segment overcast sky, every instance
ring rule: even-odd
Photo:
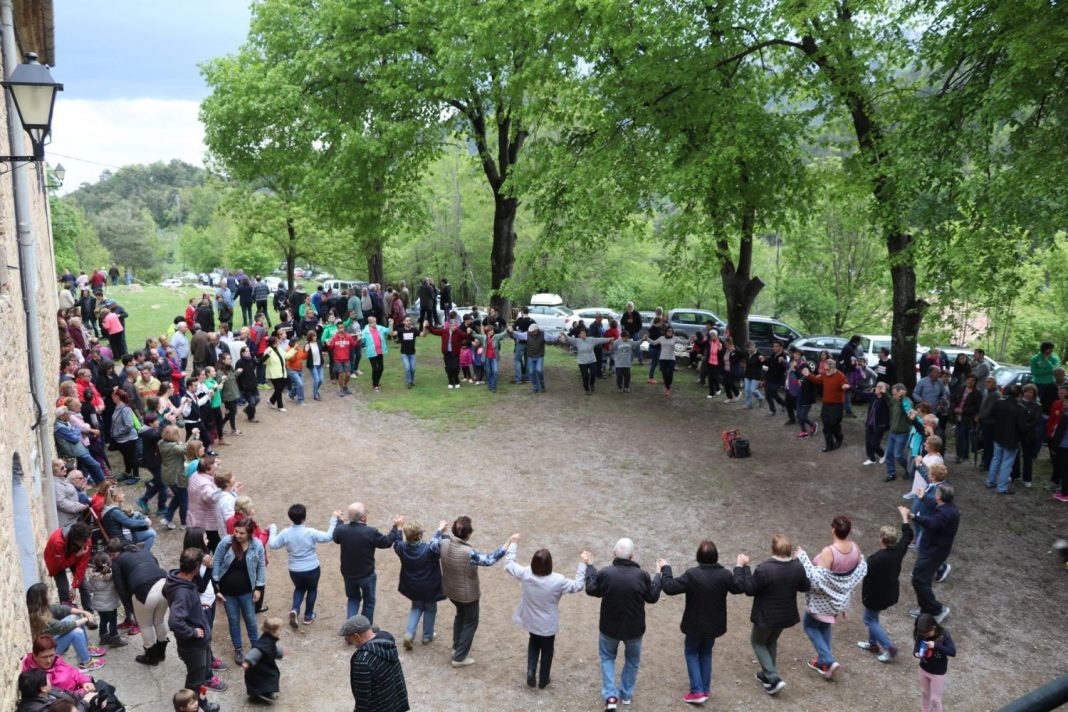
[[[203,132],[197,118],[199,102],[209,93],[196,66],[205,60],[235,52],[247,36],[249,17],[248,0],[55,0],[56,66],[51,70],[54,78],[65,85],[56,102],[52,144],[46,150],[49,164],[62,163],[67,170],[63,193],[96,179],[105,168],[177,158],[201,166],[204,152]]]

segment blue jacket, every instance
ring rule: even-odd
[[[398,590],[401,594],[413,601],[439,601],[445,598],[442,587],[442,578],[440,566],[440,551],[441,531],[436,531],[431,542],[423,542],[409,543],[398,539],[393,545],[394,550],[401,562],[401,569]]]
[[[249,547],[245,557],[245,561],[250,582],[253,589],[260,586],[265,586],[266,578],[266,572],[265,551],[262,543],[254,537],[250,537],[248,541]],[[212,577],[216,587],[236,559],[232,549],[232,535],[228,535],[221,540],[214,554]]]
[[[361,334],[362,338],[362,343],[365,357],[371,358],[388,353],[388,343],[389,329],[380,325],[376,325],[381,337],[381,354],[375,353],[374,341],[371,335],[371,326],[369,325],[364,327]]]

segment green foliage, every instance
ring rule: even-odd
[[[102,245],[94,227],[87,218],[83,210],[68,200],[50,194],[49,204],[56,268],[60,272],[69,268],[75,275],[81,270],[89,271],[110,264],[111,258],[106,248]]]
[[[135,164],[122,167],[115,171],[105,170],[97,183],[83,185],[68,196],[84,209],[92,217],[114,208],[131,209],[138,212],[142,209],[147,210],[154,223],[163,229],[186,222],[190,212],[195,210],[194,189],[204,184],[206,177],[204,170],[176,159],[166,163],[158,162],[146,165]],[[197,197],[210,199],[210,194],[201,193]]]

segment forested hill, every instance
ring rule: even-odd
[[[147,165],[126,165],[114,171],[104,171],[97,183],[85,184],[67,196],[93,218],[114,210],[139,214],[143,210],[147,210],[158,228],[165,229],[188,222],[193,204],[192,193],[195,188],[205,184],[207,174],[205,170],[179,160],[173,160],[168,163],[158,162]]]

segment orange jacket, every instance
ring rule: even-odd
[[[818,384],[822,384],[822,401],[826,404],[844,404],[845,392],[841,386],[848,384],[848,379],[842,371],[836,370],[833,374],[827,375],[809,375],[808,380]]]

